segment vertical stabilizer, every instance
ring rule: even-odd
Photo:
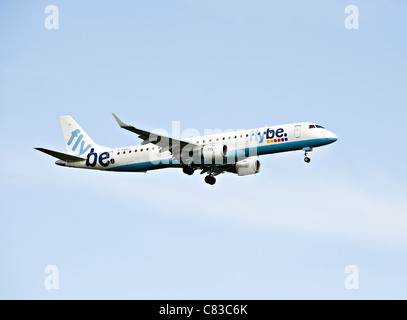
[[[87,134],[76,122],[71,116],[61,116],[60,119],[61,125],[68,154],[78,157],[82,157],[90,152],[92,148],[96,149],[106,149],[106,147],[102,147],[96,144]]]

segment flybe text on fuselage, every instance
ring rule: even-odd
[[[258,138],[259,143],[263,143],[265,138],[268,140],[276,138],[278,139],[278,142],[283,141],[288,141],[287,135],[288,134],[284,132],[284,128],[280,128],[276,129],[267,128],[265,132],[261,130],[259,132],[259,129],[253,130],[250,133],[250,141],[257,141]]]

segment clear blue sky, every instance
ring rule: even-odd
[[[0,174],[1,183],[0,244],[0,298],[42,299],[407,299],[407,215],[406,160],[407,42],[406,2],[398,1],[153,1],[26,1],[3,1],[0,6],[0,106],[2,111]],[[116,112],[124,121],[148,130],[162,128],[170,131],[172,121],[180,121],[182,129],[239,129],[306,121],[321,123],[340,137],[337,143],[311,152],[312,163],[304,164],[302,151],[261,157],[262,171],[257,175],[244,177],[228,174],[219,176],[216,186],[207,186],[199,174],[190,177],[175,169],[138,174],[77,170],[55,166],[53,159],[32,149],[40,146],[65,152],[58,116],[70,114],[97,143],[113,147],[140,143],[136,136],[119,128],[110,113]],[[349,3],[359,7],[359,30],[344,29],[345,8]],[[59,30],[46,30],[44,9],[49,3],[59,7]],[[59,270],[59,290],[47,290],[44,286],[46,265],[56,265]],[[356,265],[359,271],[359,290],[347,290],[344,285],[346,265]]]

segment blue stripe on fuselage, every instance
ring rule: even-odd
[[[124,165],[113,167],[108,168],[107,171],[132,172],[140,172],[144,173],[148,171],[149,170],[161,169],[171,167],[176,167],[181,165],[172,164],[170,158],[170,163],[157,163],[157,161],[151,162],[150,161],[125,165]],[[164,161],[168,162],[168,159]]]

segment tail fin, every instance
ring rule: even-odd
[[[102,146],[97,145],[86,133],[76,122],[71,116],[61,116],[60,119],[62,129],[68,154],[78,157],[85,155],[90,152],[92,148],[96,149],[109,149]]]

